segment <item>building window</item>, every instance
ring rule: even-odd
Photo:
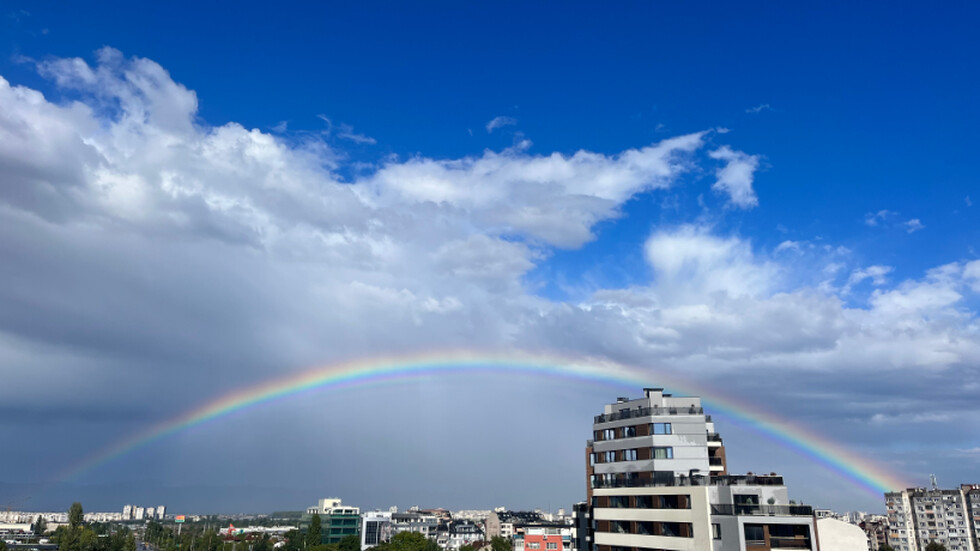
[[[720,524],[716,523],[712,523],[712,531],[713,539],[721,539],[721,531]]]
[[[653,434],[658,435],[667,435],[672,434],[672,430],[671,423],[653,423]]]
[[[633,461],[637,460],[637,449],[628,449],[623,451],[623,461]]]
[[[603,432],[603,440],[612,440],[616,438],[615,433],[615,429],[605,429]]]
[[[556,550],[557,548],[557,543],[553,542],[547,542],[546,547],[549,550]]]
[[[612,508],[629,508],[629,496],[610,496],[609,506]]]
[[[529,549],[540,549],[540,543],[538,542],[528,542],[526,547]]]
[[[765,543],[765,533],[763,525],[757,524],[744,524],[744,531],[746,544],[755,545],[760,545]]]
[[[626,437],[635,437],[636,435],[636,427],[634,426],[628,426],[623,428],[623,436]]]
[[[604,452],[604,462],[608,463],[611,462],[615,462],[616,458],[615,451],[606,451],[608,452]]]
[[[654,459],[673,459],[673,447],[654,447],[652,450]]]

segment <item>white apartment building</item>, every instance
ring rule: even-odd
[[[658,388],[648,388],[641,399],[620,398],[594,419],[592,440],[587,445],[587,470],[589,501],[592,507],[592,550],[597,551],[699,550],[732,551],[775,549],[817,550],[816,526],[812,508],[789,504],[787,487],[779,475],[728,475],[723,443],[697,397],[675,397]]]
[[[975,500],[980,500],[980,485],[975,492],[972,485],[964,485],[959,489],[938,489],[912,488],[897,492],[886,493],[885,498],[888,520],[888,543],[897,551],[923,551],[931,540],[944,545],[948,551],[980,551],[975,528],[976,517],[980,508],[974,509]]]

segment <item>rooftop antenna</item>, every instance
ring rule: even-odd
[[[930,481],[932,489],[933,490],[939,490],[937,479],[935,474],[930,474]]]

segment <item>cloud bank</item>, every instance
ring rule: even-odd
[[[198,118],[196,93],[173,80],[159,63],[100,49],[94,66],[79,58],[42,60],[36,67],[59,91],[60,100],[0,78],[0,245],[5,261],[0,274],[0,365],[6,366],[0,396],[11,420],[26,428],[39,403],[59,403],[62,414],[94,432],[105,419],[141,411],[151,418],[209,397],[227,381],[256,381],[316,363],[358,356],[441,347],[544,349],[599,357],[681,373],[746,396],[766,396],[766,406],[806,423],[836,422],[835,437],[873,454],[918,443],[901,425],[925,425],[948,447],[952,473],[955,451],[980,434],[976,424],[954,430],[937,423],[949,413],[977,420],[980,385],[980,327],[973,306],[980,291],[980,261],[955,260],[912,279],[895,280],[887,266],[861,266],[838,249],[789,240],[766,252],[748,238],[700,220],[654,227],[639,250],[648,271],[640,283],[621,288],[598,288],[574,303],[541,296],[532,277],[559,250],[574,251],[597,239],[598,224],[620,218],[626,202],[680,185],[693,172],[715,173],[714,189],[740,210],[761,205],[753,185],[760,158],[714,142],[720,134],[701,131],[614,153],[531,154],[524,146],[454,159],[388,158],[353,180],[342,177],[345,155],[316,137],[272,134],[234,124],[211,126]],[[345,125],[335,130],[356,143],[376,143]],[[874,226],[891,215],[885,210],[868,216],[866,223]],[[499,117],[487,124],[488,132],[512,122]],[[921,466],[894,462],[896,468],[917,474]],[[5,434],[24,436],[11,424]]]

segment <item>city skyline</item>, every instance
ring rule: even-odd
[[[411,504],[567,508],[582,498],[582,447],[596,405],[648,385],[701,395],[725,438],[733,471],[778,472],[807,504],[841,510],[881,510],[883,481],[923,487],[934,472],[943,484],[970,483],[980,464],[980,283],[978,190],[973,172],[978,78],[968,70],[978,44],[969,26],[979,8],[953,3],[938,11],[916,7],[719,5],[525,6],[242,6],[233,13],[215,6],[91,6],[12,2],[3,7],[0,76],[0,441],[26,443],[6,449],[0,468],[0,506],[131,502],[274,509],[318,495],[338,494],[356,505]],[[445,370],[404,368],[413,357],[460,364]],[[367,367],[322,380],[311,374],[352,363]],[[553,369],[527,369],[525,357],[544,357]]]

